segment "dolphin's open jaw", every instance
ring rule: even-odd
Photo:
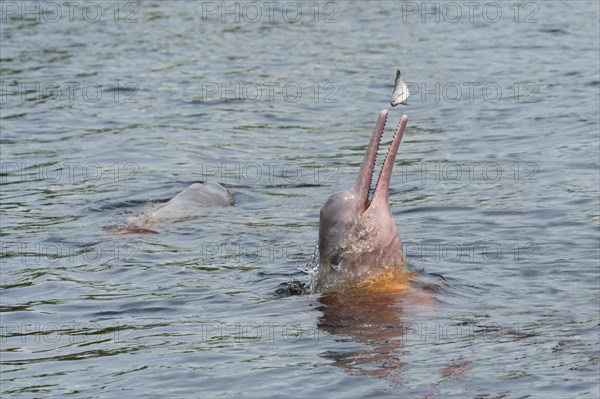
[[[354,189],[354,190],[363,208],[358,211],[361,216],[373,203],[385,200],[387,205],[391,175],[397,152],[404,133],[405,128],[409,118],[404,114],[395,133],[385,158],[374,189],[373,196],[369,199],[377,155],[385,127],[388,115],[387,109],[383,109],[380,113],[361,167]]]

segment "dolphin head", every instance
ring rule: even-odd
[[[319,248],[320,257],[316,277],[315,290],[320,291],[328,291],[347,288],[369,279],[378,277],[386,273],[405,270],[406,258],[402,250],[400,238],[388,201],[390,180],[395,159],[408,119],[407,115],[403,116],[393,138],[374,189],[373,196],[369,198],[377,154],[389,112],[384,108],[380,113],[354,187],[350,190],[335,193],[330,196],[320,211]]]

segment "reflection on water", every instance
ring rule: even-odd
[[[399,381],[402,367],[406,362],[402,360],[402,337],[404,333],[402,302],[397,294],[370,293],[358,293],[354,295],[342,296],[334,294],[323,295],[318,301],[322,304],[317,309],[324,313],[320,320],[319,327],[332,334],[346,338],[362,345],[366,348],[349,352],[329,352],[324,355],[334,360],[334,365],[351,374],[382,377],[394,381]]]
[[[403,357],[407,349],[404,344],[406,334],[414,332],[411,314],[419,309],[427,313],[435,313],[439,305],[436,299],[420,288],[413,288],[406,280],[403,284],[396,283],[394,287],[379,285],[365,285],[344,291],[324,294],[318,300],[320,305],[317,309],[323,313],[319,320],[318,326],[329,333],[359,344],[364,348],[348,352],[344,351],[340,352],[330,351],[324,355],[334,360],[334,364],[350,374],[379,377],[400,383],[402,369],[407,363]]]

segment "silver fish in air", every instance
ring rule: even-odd
[[[390,102],[391,106],[394,107],[399,104],[404,105],[409,105],[406,101],[410,94],[410,93],[406,84],[402,78],[400,69],[397,69],[394,88]]]

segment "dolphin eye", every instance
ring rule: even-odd
[[[330,264],[332,269],[333,269],[338,272],[340,272],[342,269],[342,257],[338,254],[334,254],[331,258]]]

